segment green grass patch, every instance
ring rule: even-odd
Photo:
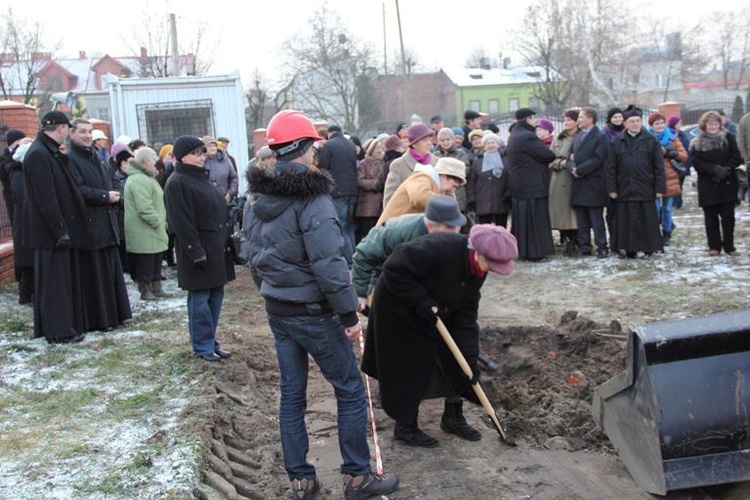
[[[0,313],[0,333],[30,333],[33,327],[33,323],[30,323],[28,317],[11,310],[10,312],[6,312]]]

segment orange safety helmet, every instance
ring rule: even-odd
[[[311,139],[315,141],[322,140],[316,130],[312,121],[300,111],[288,109],[279,112],[273,116],[268,125],[266,132],[266,144],[272,147],[281,145],[304,139]]]

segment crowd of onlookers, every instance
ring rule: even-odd
[[[648,257],[671,245],[674,231],[673,210],[682,208],[682,189],[686,176],[697,173],[698,203],[703,210],[709,255],[738,255],[734,242],[734,209],[747,193],[746,161],[750,161],[748,131],[729,121],[722,110],[705,112],[698,122],[698,134],[690,138],[682,129],[681,117],[643,111],[632,105],[624,109],[613,107],[603,117],[592,107],[574,108],[564,111],[561,130],[556,130],[552,119],[537,119],[534,109],[518,109],[505,141],[494,123],[485,121],[481,113],[466,110],[462,126],[447,128],[437,114],[427,124],[399,125],[394,134],[380,134],[362,141],[334,124],[321,132],[323,139],[314,143],[316,167],[330,172],[336,184],[333,196],[345,242],[345,254],[350,262],[357,244],[375,226],[405,213],[424,213],[430,197],[444,193],[454,197],[467,220],[461,231],[467,233],[473,223],[490,223],[510,228],[518,241],[520,259],[538,262],[555,253],[556,244],[564,255],[607,257],[614,254],[624,258]]]

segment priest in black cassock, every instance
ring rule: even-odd
[[[83,305],[78,257],[78,249],[86,245],[86,206],[68,166],[68,157],[60,152],[60,146],[66,139],[70,125],[66,115],[58,111],[50,111],[42,117],[40,131],[26,154],[23,162],[25,193],[22,215],[21,242],[34,250],[34,338],[43,336],[51,343],[80,342],[84,337]]]
[[[92,147],[92,126],[89,121],[82,119],[75,119],[69,132],[70,144],[69,154],[71,170],[86,204],[88,219],[88,245],[78,254],[81,266],[85,321],[85,331],[101,330],[110,331],[132,317],[132,314],[118,251],[120,237],[116,210],[120,199],[120,193],[113,189],[110,168],[101,159]]]

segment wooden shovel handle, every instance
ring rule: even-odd
[[[473,372],[467,361],[442,321],[442,319],[438,318],[436,326],[441,336],[454,356],[457,362],[466,376],[471,380],[473,379]],[[507,436],[502,426],[492,405],[489,401],[485,393],[477,381],[471,384],[474,391],[486,412],[492,421],[496,429],[500,435],[503,441],[508,441]]]

